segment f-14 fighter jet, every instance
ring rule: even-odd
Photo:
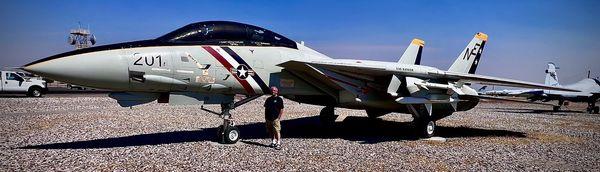
[[[109,96],[125,107],[156,101],[160,103],[181,104],[221,104],[221,111],[217,112],[203,108],[202,109],[221,116],[223,123],[219,128],[219,137],[223,143],[236,143],[240,137],[240,132],[231,119],[230,110],[270,92],[269,86],[278,86],[281,95],[293,101],[324,106],[320,114],[322,121],[335,120],[334,108],[364,109],[371,118],[395,112],[412,114],[418,130],[425,138],[435,135],[436,121],[459,111],[466,111],[476,106],[479,101],[478,93],[468,85],[474,83],[554,90],[573,91],[559,87],[474,74],[479,63],[483,49],[489,36],[483,33],[477,33],[447,71],[420,65],[421,53],[425,43],[415,38],[398,62],[392,62],[346,59],[333,59],[308,47],[269,30],[259,27],[230,21],[208,21],[190,24],[155,39],[114,44],[82,49],[51,56],[25,65],[24,70],[56,80],[90,87],[114,90]],[[247,95],[244,99],[233,101],[236,94]]]

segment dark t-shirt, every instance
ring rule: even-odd
[[[268,120],[274,120],[278,118],[281,111],[284,107],[282,98],[278,96],[271,96],[265,101],[264,105],[265,109],[265,119]]]

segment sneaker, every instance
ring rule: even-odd
[[[275,144],[275,147],[273,147],[277,150],[281,150],[281,144]]]
[[[269,147],[273,148],[277,145],[275,143],[271,143],[269,146]]]

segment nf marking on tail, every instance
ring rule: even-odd
[[[471,52],[467,54],[467,53],[464,54],[463,59],[469,60],[471,58],[469,57],[476,56],[478,54],[480,54],[482,49],[480,49],[481,45],[480,43],[476,43],[474,47],[475,48],[470,49],[470,51],[469,50],[469,48],[467,48],[467,52],[468,52]]]
[[[485,44],[488,38],[487,34],[481,33],[477,33],[457,58],[454,62],[449,69],[449,71],[456,72],[474,74],[481,57]]]

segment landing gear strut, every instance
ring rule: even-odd
[[[557,106],[553,106],[553,111],[555,112],[560,111],[561,106],[563,106],[564,102],[564,100],[560,100],[559,99],[558,104]]]
[[[205,109],[202,105],[201,110],[218,115],[223,120],[223,124],[218,127],[217,137],[219,142],[225,144],[233,144],[240,140],[240,130],[236,127],[231,114],[229,111],[235,108],[253,100],[261,96],[262,95],[256,95],[247,97],[237,102],[233,102],[221,104],[221,111],[220,113],[207,109]]]
[[[595,100],[593,101],[588,102],[588,106],[587,109],[586,109],[589,114],[598,114],[600,110],[600,107],[596,106],[595,105]]]
[[[415,124],[417,132],[418,133],[420,137],[427,138],[434,136],[436,127],[436,122],[431,113],[428,106],[427,105],[419,106],[412,105],[408,105],[409,110],[413,115],[413,119],[414,117],[413,123]]]

